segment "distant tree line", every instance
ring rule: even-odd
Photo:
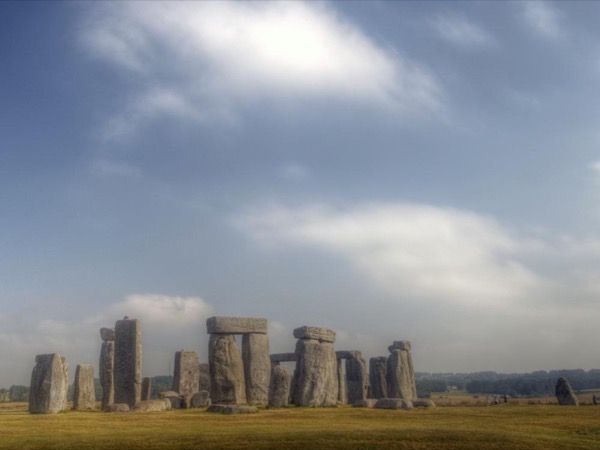
[[[13,385],[8,389],[0,388],[0,402],[27,402],[29,399],[29,387],[20,385]]]

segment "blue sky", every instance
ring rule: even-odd
[[[597,311],[600,297],[600,238],[599,234],[600,164],[598,118],[600,83],[600,5],[589,2],[127,2],[0,2],[0,204],[3,212],[0,230],[0,356],[11,364],[3,366],[0,385],[28,384],[36,353],[61,352],[72,365],[97,362],[100,345],[99,329],[127,315],[143,321],[145,375],[166,374],[176,349],[195,349],[206,361],[205,319],[213,314],[268,317],[273,352],[293,350],[292,329],[302,325],[324,326],[338,332],[337,350],[362,350],[366,357],[385,355],[392,340],[411,339],[417,371],[526,371],[546,368],[599,368]]]

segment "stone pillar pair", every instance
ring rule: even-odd
[[[65,358],[58,353],[36,355],[35,361],[36,363],[32,372],[29,396],[29,412],[35,414],[54,414],[64,410],[66,406],[68,386],[68,365]]]
[[[211,385],[211,396],[213,403],[263,405],[268,403],[270,377],[271,371],[269,353],[268,325],[266,319],[259,318],[226,317],[218,316],[207,319],[207,331],[210,335],[209,346],[209,366]],[[238,349],[235,338],[238,334],[242,334],[242,352]]]
[[[286,367],[281,365],[282,362],[297,362],[298,358],[296,353],[279,353],[270,355],[271,365],[271,377],[269,389],[269,395],[268,406],[271,408],[280,408],[289,404],[290,398],[290,374]]]
[[[367,399],[368,387],[368,381],[365,361],[360,351],[336,351],[337,364],[338,386],[339,386],[338,401],[343,404],[353,404],[361,400]]]
[[[370,385],[370,391],[369,396],[372,398],[397,398],[411,401],[417,399],[416,383],[411,353],[411,341],[394,341],[394,343],[388,347],[390,354],[387,358],[384,356],[375,357],[370,359],[370,369],[369,373]]]

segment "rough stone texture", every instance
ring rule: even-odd
[[[152,381],[150,377],[145,377],[142,379],[141,396],[141,401],[145,401],[150,400],[151,392]]]
[[[290,386],[290,380],[289,371],[283,366],[279,365],[279,363],[274,363],[271,368],[268,406],[271,408],[278,408],[287,406],[289,402]]]
[[[110,404],[114,403],[114,349],[115,351],[114,341],[109,340],[102,343],[99,361],[99,378],[102,391],[101,407],[103,411]]]
[[[354,351],[336,351],[336,358],[339,359],[350,359],[354,357]]]
[[[310,339],[317,340],[323,342],[335,343],[336,332],[324,328],[303,326],[298,328],[294,329],[293,334],[296,339]]]
[[[296,362],[297,360],[297,355],[294,353],[279,353],[275,354],[270,354],[270,359],[272,363],[287,362]]]
[[[195,351],[186,351],[182,350],[177,352],[176,351],[174,365],[174,376],[172,386],[172,390],[183,396],[190,396],[199,391],[200,369],[199,357]]]
[[[200,366],[199,389],[199,391],[208,391],[210,394],[210,373],[209,364],[207,363],[201,363]]]
[[[346,368],[345,359],[337,358],[337,369],[338,391],[338,402],[341,404],[348,404],[348,394],[347,383]],[[339,352],[336,352],[336,356],[337,356]]]
[[[387,376],[387,357],[383,356],[369,358],[369,374],[370,388],[369,397],[377,399],[388,397],[388,391],[386,378]]]
[[[387,361],[387,379],[388,396],[391,398],[399,398],[407,400],[412,400],[417,398],[416,391],[416,383],[414,377],[414,373],[412,370],[412,363],[409,352],[405,350],[393,350]]]
[[[389,349],[390,353],[394,350],[403,350],[410,351],[411,349],[411,342],[407,340],[402,340],[400,341],[394,341],[392,345],[388,346],[388,351]]]
[[[375,404],[379,400],[370,398],[371,399],[366,399],[360,400],[352,404],[352,407],[363,408],[374,408]]]
[[[193,395],[190,402],[190,408],[204,408],[210,406],[212,403],[209,392],[205,390],[201,390]]]
[[[292,402],[298,406],[333,406],[337,405],[338,395],[337,361],[332,343],[319,341],[311,339],[298,339],[296,346],[296,353],[298,357],[294,374],[292,398]]]
[[[64,357],[57,353],[45,354],[37,355],[35,359],[36,364],[32,372],[29,396],[29,413],[38,414],[57,413],[65,409],[67,399],[68,379],[68,365]]]
[[[345,366],[346,364],[346,375],[348,403],[353,404],[360,400],[367,399],[368,383],[366,363],[360,351],[354,351],[350,353],[354,356],[350,359],[346,359]]]
[[[122,403],[113,403],[109,405],[108,405],[104,408],[103,409],[104,412],[118,412],[120,413],[125,412],[129,412],[131,408],[130,408],[128,404]]]
[[[124,319],[116,322],[115,331],[114,380],[114,399],[115,403],[127,403],[132,409],[141,399],[141,384],[142,356],[141,325],[137,319]]]
[[[208,412],[227,414],[237,414],[258,413],[258,409],[254,406],[240,405],[216,404],[211,406],[207,409],[207,413]]]
[[[423,399],[416,399],[412,401],[413,407],[433,408],[437,407],[436,406],[433,400],[429,399],[421,398]]]
[[[112,328],[101,328],[100,331],[101,339],[104,341],[114,341],[115,339],[115,330]]]
[[[74,384],[73,403],[73,409],[78,410],[93,410],[95,407],[94,367],[88,363],[83,365],[77,365],[76,368]]]
[[[267,334],[252,334],[244,334],[242,338],[242,357],[244,366],[244,370],[246,391],[246,397],[248,405],[267,405],[269,400],[269,388],[271,372],[271,362],[269,354],[269,339]]]
[[[173,409],[178,409],[182,408],[183,404],[183,398],[178,392],[172,391],[164,391],[160,393],[160,398],[169,400],[170,404]]]
[[[577,397],[573,389],[567,379],[563,377],[559,377],[556,384],[555,390],[555,394],[558,400],[558,404],[562,406],[578,406],[579,402]]]
[[[402,409],[407,410],[412,409],[413,406],[412,401],[398,398],[384,398],[377,400],[374,406],[375,409]]]
[[[210,334],[244,334],[249,333],[268,334],[268,328],[267,319],[263,318],[230,317],[215,316],[207,319],[207,332]]]
[[[168,398],[158,398],[160,399],[144,400],[135,405],[131,412],[159,412],[169,410],[172,408],[171,403]]]
[[[228,404],[246,404],[246,398],[243,361],[235,340],[235,336],[231,334],[211,334],[209,342],[209,363],[211,386],[210,392],[213,402]]]

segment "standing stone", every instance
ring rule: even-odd
[[[247,403],[251,405],[267,405],[269,400],[269,388],[271,372],[271,364],[269,350],[269,339],[267,334],[253,334],[244,334],[242,338],[242,356],[244,367],[246,393]]]
[[[388,397],[387,390],[388,392],[386,379],[387,373],[387,358],[384,356],[370,358],[369,365],[369,370],[370,390],[369,397],[375,399],[386,398]]]
[[[337,374],[337,360],[333,345],[335,338],[335,332],[322,328],[302,327],[294,330],[294,336],[299,338],[296,345],[296,353],[298,358],[294,374],[292,400],[297,406],[336,406],[339,390]]]
[[[206,391],[210,393],[210,373],[209,364],[207,363],[201,363],[200,366],[199,389],[199,391]]]
[[[191,397],[195,393],[199,391],[200,373],[200,368],[199,357],[195,351],[186,351],[182,350],[175,353],[174,376],[172,386],[172,390],[185,397]]]
[[[559,405],[564,406],[578,406],[579,402],[577,397],[573,389],[567,379],[563,377],[559,377],[555,389],[555,394],[557,398]]]
[[[150,400],[151,394],[151,385],[152,385],[150,377],[145,377],[142,379],[141,396],[141,401],[145,401]]]
[[[288,406],[290,389],[290,378],[288,369],[276,362],[272,366],[270,379],[269,396],[268,406],[271,408],[278,408]]]
[[[141,326],[137,319],[124,319],[116,322],[115,329],[115,346],[114,381],[115,385],[114,392],[114,399],[115,403],[127,403],[132,409],[141,399],[141,385],[142,355]]]
[[[88,363],[83,365],[77,365],[76,368],[74,384],[73,405],[73,409],[78,410],[93,410],[95,407],[94,367]]]
[[[347,404],[348,402],[347,388],[346,367],[345,360],[338,358],[337,361],[337,368],[338,390],[338,402],[341,404]]]
[[[35,359],[36,363],[32,373],[29,396],[29,409],[30,413],[38,414],[57,413],[65,409],[67,399],[68,379],[68,365],[64,357],[57,353],[37,355]]]
[[[387,362],[387,375],[388,397],[408,400],[412,400],[417,397],[415,393],[416,389],[414,381],[414,374],[411,374],[408,356],[408,352],[403,350],[392,350]]]
[[[346,359],[346,375],[348,394],[348,403],[353,405],[354,403],[367,398],[368,384],[367,378],[366,363],[362,356],[361,352],[357,351],[352,352],[353,357],[349,359]]]
[[[211,384],[211,388],[210,392],[213,403],[240,404],[246,404],[246,398],[243,362],[233,334],[211,334],[209,342],[209,365]]]
[[[101,407],[104,411],[110,404],[114,403],[114,340],[115,336],[114,329],[106,328],[101,328],[100,331],[101,337],[103,341],[100,354],[99,363],[99,378],[102,391]]]

